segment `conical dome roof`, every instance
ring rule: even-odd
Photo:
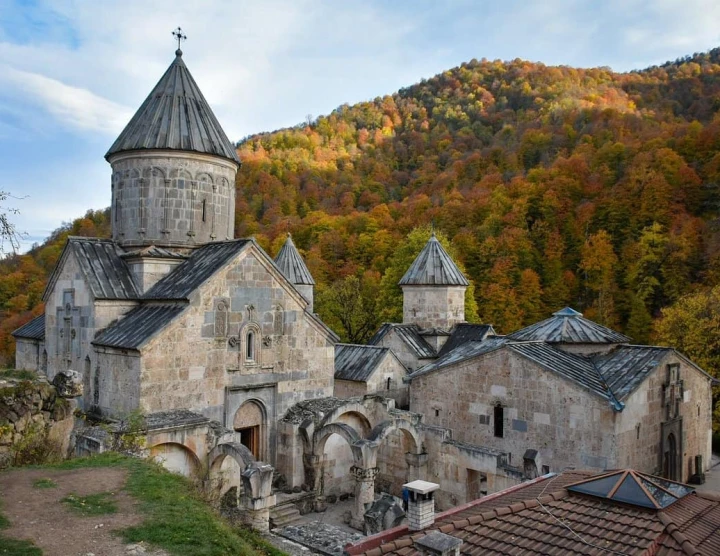
[[[105,155],[106,160],[115,153],[134,150],[167,149],[197,152],[219,156],[240,163],[236,150],[227,137],[182,59],[182,51],[177,49],[175,59],[125,128]]]
[[[581,313],[567,307],[554,313],[552,317],[531,325],[508,335],[507,338],[516,341],[543,341],[551,343],[591,343],[595,344],[624,343],[631,341],[629,337],[585,318]]]
[[[449,255],[444,249],[433,233],[430,239],[400,281],[398,285],[434,285],[457,286],[469,286],[468,282],[462,273]]]
[[[287,239],[274,261],[285,277],[294,285],[314,285],[315,282],[292,240],[289,233]]]

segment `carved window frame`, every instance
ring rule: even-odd
[[[242,328],[240,336],[240,358],[244,367],[254,367],[261,365],[261,332],[259,324],[251,321]]]

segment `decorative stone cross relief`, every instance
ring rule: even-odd
[[[246,305],[246,309],[248,314],[248,319],[251,323],[256,321],[255,311],[256,312],[254,305],[250,304],[252,305]]]
[[[683,382],[680,378],[680,368],[679,364],[672,364],[667,366],[667,377],[666,382],[663,386],[665,410],[667,420],[678,418],[680,406],[683,396]]]

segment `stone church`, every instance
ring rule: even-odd
[[[258,459],[275,462],[275,423],[296,402],[333,395],[334,345],[339,338],[312,312],[314,283],[290,237],[275,261],[252,239],[234,239],[235,176],[241,162],[185,64],[179,49],[173,62],[105,156],[112,168],[111,195],[112,240],[70,237],[44,292],[45,314],[15,332],[18,368],[38,368],[51,378],[59,371],[71,369],[81,372],[84,383],[83,409],[101,418],[120,419],[137,410],[150,414],[186,409],[237,432],[238,440]],[[179,456],[175,459],[192,461],[180,464],[200,467],[194,456]],[[181,447],[166,446],[158,451],[183,451]]]
[[[377,492],[398,493],[407,480],[424,479],[441,485],[436,497],[439,508],[466,502],[548,472],[571,466],[601,470],[625,465],[684,481],[703,472],[710,460],[711,377],[673,349],[631,345],[629,339],[566,308],[543,322],[501,338],[491,326],[465,323],[464,300],[468,281],[433,235],[400,282],[403,292],[403,323],[385,323],[365,347],[338,343],[339,339],[313,312],[313,279],[289,236],[274,260],[252,239],[234,239],[235,177],[241,162],[178,52],[170,66],[105,156],[112,168],[111,197],[112,239],[70,237],[44,291],[45,313],[14,332],[17,368],[36,369],[50,377],[69,368],[80,373],[84,386],[82,409],[96,418],[119,422],[138,411],[146,416],[148,453],[187,475],[216,478],[224,491],[242,482],[251,523],[266,529],[269,509],[277,503],[271,485],[274,472],[303,495],[287,503],[323,506],[327,495],[355,494],[352,525],[362,528],[365,511]],[[102,439],[79,432],[77,446],[79,453],[102,451]]]

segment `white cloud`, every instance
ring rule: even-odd
[[[86,89],[67,85],[58,80],[34,73],[19,70],[6,66],[0,66],[0,84],[16,88],[25,95],[30,95],[36,102],[65,126],[81,130],[97,131],[102,133],[115,134],[119,133],[132,115],[131,109],[103,98]]]

